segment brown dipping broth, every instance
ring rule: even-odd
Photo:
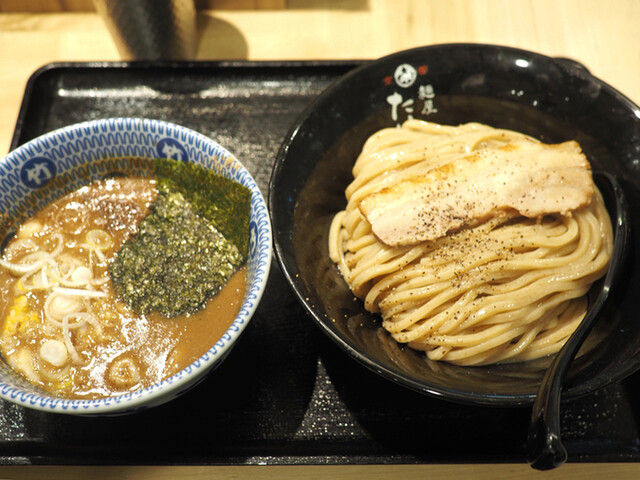
[[[48,268],[47,274],[28,274],[23,278],[0,267],[0,352],[7,363],[38,387],[52,394],[70,398],[92,399],[110,396],[147,387],[180,371],[202,355],[217,341],[233,322],[241,306],[245,285],[245,268],[240,269],[203,309],[193,314],[167,318],[155,313],[145,316],[136,315],[123,303],[115,298],[108,271],[110,261],[128,238],[135,234],[138,224],[149,212],[149,207],[157,195],[155,180],[140,178],[114,178],[93,183],[57,200],[26,221],[5,249],[4,259],[16,264],[37,250],[56,252],[56,268]],[[95,296],[67,295],[67,289],[99,292]],[[64,278],[70,285],[58,285],[57,289],[52,287],[57,278]],[[92,281],[76,287],[75,278]],[[74,312],[65,316],[68,309]]]

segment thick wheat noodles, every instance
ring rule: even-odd
[[[428,358],[463,365],[475,365],[532,360],[558,351],[586,314],[587,294],[591,284],[606,273],[612,248],[612,228],[602,197],[596,188],[590,205],[565,215],[555,214],[536,219],[503,215],[435,240],[402,247],[389,247],[372,235],[371,226],[358,209],[359,202],[369,194],[408,178],[417,176],[476,149],[502,145],[525,138],[522,134],[478,124],[469,124],[453,127],[413,120],[397,128],[382,129],[367,140],[353,168],[354,180],[346,189],[347,207],[334,217],[329,234],[329,254],[355,295],[363,300],[366,310],[381,313],[383,326],[396,341],[426,352]]]

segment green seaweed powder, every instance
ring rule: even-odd
[[[250,189],[195,165],[160,159],[156,164],[158,196],[151,206],[151,211],[140,223],[138,232],[123,245],[111,264],[110,271],[116,295],[140,315],[156,311],[167,317],[192,313],[202,308],[208,299],[216,294],[245,261],[249,235]]]
[[[249,222],[251,199],[251,191],[246,187],[232,180],[217,174],[196,164],[168,159],[157,159],[155,171],[159,187],[180,192],[199,214],[211,221],[216,228],[232,243],[236,245],[241,254],[246,258],[249,238]]]

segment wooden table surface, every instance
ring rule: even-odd
[[[373,59],[403,49],[430,44],[456,42],[476,42],[514,46],[552,56],[569,57],[582,63],[594,74],[620,91],[636,103],[640,103],[640,0],[434,0],[289,0],[284,8],[202,10],[198,12],[199,45],[196,60],[235,59],[272,60]],[[370,478],[466,478],[515,480],[529,478],[560,479],[597,478],[640,479],[640,465],[631,463],[586,465],[569,463],[556,471],[542,473],[534,471],[527,465],[427,465],[405,466],[379,465],[357,466],[177,467],[0,467],[0,478],[48,478],[52,480],[81,478],[192,479],[217,478]],[[39,13],[35,10],[19,13],[0,13],[0,153],[8,152],[26,83],[33,72],[47,63],[59,61],[117,61],[121,58],[100,16],[91,11],[77,12]]]

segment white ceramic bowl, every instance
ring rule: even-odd
[[[266,286],[272,254],[272,230],[264,199],[253,177],[230,152],[209,138],[182,126],[156,120],[133,118],[112,118],[86,122],[65,127],[43,135],[17,148],[0,161],[0,215],[10,219],[22,219],[32,214],[54,199],[113,171],[113,161],[108,168],[102,160],[108,158],[137,157],[155,158],[166,157],[197,163],[242,184],[251,190],[250,238],[247,265],[247,285],[242,306],[233,323],[220,340],[195,362],[171,377],[149,387],[130,393],[97,400],[70,400],[46,394],[24,380],[12,371],[4,362],[0,362],[0,398],[28,408],[57,413],[80,415],[106,415],[131,413],[170,401],[195,386],[224,359],[248,324],[258,305]],[[117,163],[117,169],[126,173],[135,173],[136,166],[124,160]],[[42,188],[58,176],[63,175],[69,180],[58,188]],[[47,192],[44,196],[37,192]]]

